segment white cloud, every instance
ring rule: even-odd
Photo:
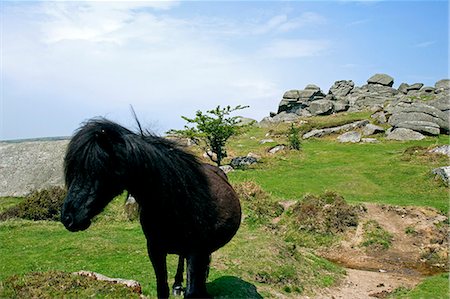
[[[309,25],[317,25],[326,20],[313,13],[306,13],[296,18],[280,15],[254,21],[208,17],[184,18],[154,10],[163,8],[148,2],[125,3],[119,2],[41,2],[28,7],[9,8],[4,23],[8,29],[4,31],[4,55],[3,72],[8,84],[8,99],[11,92],[16,94],[14,100],[8,103],[9,112],[32,116],[33,111],[25,111],[34,105],[45,106],[50,115],[56,107],[71,107],[72,111],[62,121],[78,123],[85,118],[99,114],[118,119],[128,119],[128,105],[133,104],[140,115],[152,115],[151,120],[143,120],[147,123],[158,121],[163,131],[183,123],[179,115],[190,115],[196,109],[206,110],[218,105],[249,105],[253,108],[243,112],[249,116],[259,119],[275,106],[281,93],[278,79],[270,64],[261,63],[261,58],[271,57],[278,58],[302,57],[321,54],[330,45],[324,40],[276,40],[261,49],[253,42],[251,50],[243,50],[235,47],[235,38],[274,36]],[[177,2],[167,2],[166,8],[173,7]]]

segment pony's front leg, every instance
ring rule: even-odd
[[[167,253],[163,251],[159,248],[155,247],[148,243],[147,245],[149,257],[152,263],[154,270],[157,282],[157,294],[158,298],[169,298],[169,289],[167,279],[167,270],[166,259]]]
[[[200,253],[195,253],[187,256],[187,286],[185,296],[185,298],[211,298],[207,292],[206,287],[206,282],[209,271],[210,258],[210,254]]]

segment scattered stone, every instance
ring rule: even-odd
[[[446,185],[449,185],[450,181],[450,166],[446,166],[442,167],[436,168],[432,170],[432,174],[433,174],[441,178]]]
[[[361,133],[354,131],[349,131],[351,132],[347,132],[339,136],[338,136],[337,140],[342,143],[357,143],[361,141]]]
[[[417,140],[421,140],[425,138],[425,136],[420,133],[414,131],[409,129],[401,128],[396,128],[388,133],[386,139],[393,140],[402,141]]]
[[[285,149],[285,145],[278,145],[274,147],[273,147],[267,151],[271,154],[274,154],[280,151]]]
[[[257,163],[257,159],[253,157],[244,156],[246,157],[241,156],[243,157],[236,157],[231,160],[230,164],[233,169],[240,169],[245,168],[253,164]]]
[[[71,274],[75,275],[89,277],[93,278],[100,281],[106,281],[115,284],[120,284],[124,285],[132,290],[137,293],[140,294],[142,293],[142,288],[139,282],[133,280],[129,280],[118,278],[110,278],[104,275],[95,272],[82,270]]]
[[[429,153],[432,153],[446,155],[450,157],[450,145],[445,145],[441,146],[434,148],[430,150],[429,149]]]
[[[226,174],[235,170],[234,169],[231,165],[223,165],[219,167],[222,171]]]
[[[394,79],[390,76],[386,74],[375,74],[367,80],[367,83],[370,84],[380,84],[380,85],[392,87],[394,83]]]
[[[363,129],[362,134],[364,136],[368,136],[380,133],[382,133],[385,131],[384,128],[381,127],[376,125],[371,124],[367,124]]]
[[[276,142],[272,139],[263,139],[259,141],[259,144],[263,144],[267,143]]]

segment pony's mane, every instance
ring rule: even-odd
[[[140,132],[136,133],[112,121],[102,118],[96,118],[87,121],[75,134],[69,144],[65,161],[65,168],[66,184],[69,184],[75,174],[90,175],[95,170],[114,171],[116,167],[128,167],[128,174],[126,179],[129,183],[130,192],[136,197],[154,197],[158,200],[167,201],[178,201],[170,203],[183,207],[191,206],[200,209],[211,209],[208,204],[210,195],[206,176],[198,159],[175,142],[165,138],[157,136],[139,127]],[[133,190],[133,186],[148,186],[148,194],[135,194],[143,190]],[[91,173],[82,174],[84,170]],[[145,205],[141,198],[140,204]]]

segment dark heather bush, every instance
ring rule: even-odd
[[[319,196],[311,195],[307,195],[293,207],[292,214],[295,225],[300,229],[322,233],[337,233],[345,231],[349,227],[356,227],[358,223],[358,216],[360,209],[359,207],[350,205],[346,203],[343,197],[333,192],[327,192]]]
[[[19,218],[31,220],[46,220],[59,221],[61,207],[66,194],[65,188],[57,187],[50,187],[50,188],[32,192],[21,202],[17,205],[10,208],[0,214],[0,221],[12,218]]]
[[[269,194],[264,191],[261,187],[254,182],[250,181],[239,183],[233,186],[240,199],[242,204],[245,208],[246,220],[248,222],[259,224],[268,224],[275,218],[279,216],[283,213],[283,207],[277,202],[273,200]]]

